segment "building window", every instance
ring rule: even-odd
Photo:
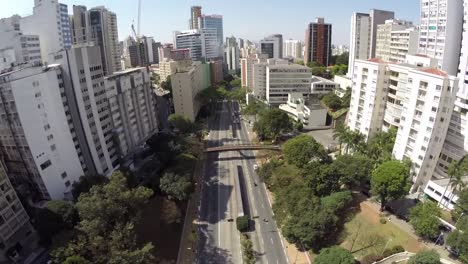
[[[56,145],[54,144],[50,146],[51,151],[55,151],[56,149]]]
[[[65,184],[66,187],[69,187],[71,185],[70,181],[66,181]]]
[[[62,179],[66,178],[67,177],[67,173],[65,172],[64,171],[61,175]]]
[[[47,136],[47,140],[49,141],[53,139],[53,135],[51,134]]]
[[[48,124],[47,123],[44,127],[45,132],[46,131],[50,129],[50,125]]]
[[[42,170],[44,170],[50,166],[51,165],[51,161],[49,160],[47,160],[47,161],[41,164],[40,166]]]

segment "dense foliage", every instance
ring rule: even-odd
[[[419,203],[414,207],[410,209],[410,222],[418,235],[422,237],[427,239],[431,239],[436,238],[439,234],[439,228],[440,222],[439,218],[441,215],[441,210],[439,206],[433,202],[427,201],[429,202]]]
[[[411,257],[408,261],[408,264],[437,264],[441,263],[440,260],[440,256],[435,250],[432,250],[428,251],[422,251],[418,252],[415,256]]]
[[[378,196],[381,204],[381,210],[384,209],[388,201],[398,199],[405,196],[409,192],[410,184],[408,179],[410,171],[409,167],[405,164],[399,161],[387,161],[378,166],[372,173],[371,182],[371,191],[374,195]]]
[[[188,175],[179,175],[172,172],[167,172],[160,178],[160,189],[168,195],[170,199],[175,199],[181,201],[187,200],[192,192],[192,183]]]
[[[255,123],[253,128],[260,140],[276,140],[278,136],[282,133],[287,133],[292,131],[293,127],[293,123],[291,118],[284,112],[279,109],[275,108],[274,109],[270,109],[262,112],[259,120]]]
[[[300,168],[302,168],[308,163],[312,160],[322,160],[328,157],[325,150],[322,145],[317,142],[313,137],[306,135],[301,135],[287,141],[283,146],[283,152],[288,163],[295,165]]]
[[[314,264],[355,264],[356,262],[353,255],[347,250],[338,246],[332,246],[334,247],[326,248],[321,250],[319,255],[315,258]]]

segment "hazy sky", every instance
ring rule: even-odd
[[[219,14],[224,16],[224,37],[232,35],[256,41],[270,34],[281,33],[285,39],[290,38],[304,40],[306,25],[317,17],[324,17],[325,21],[333,24],[333,44],[349,44],[350,18],[353,12],[368,12],[373,8],[395,11],[397,18],[409,20],[419,24],[419,0],[284,0],[147,0],[142,0],[141,33],[148,36],[154,36],[156,41],[167,42],[172,42],[172,31],[188,29],[188,22],[191,5],[202,5],[204,14]],[[138,0],[63,0],[59,2],[69,5],[69,12],[72,12],[72,5],[85,5],[89,8],[96,6],[103,5],[117,14],[119,34],[119,38],[123,39],[131,33],[131,25],[133,20],[137,21],[138,5]],[[10,16],[14,14],[25,15],[31,14],[34,0],[0,0],[0,18]]]

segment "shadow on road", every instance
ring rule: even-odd
[[[204,224],[200,224],[198,227],[200,231],[199,233],[200,237],[199,236],[200,241],[199,254],[198,263],[204,264],[233,263],[231,259],[231,254],[227,250],[223,249],[217,247],[212,245],[212,243],[207,243],[207,240],[213,241],[214,238],[208,233],[208,225]]]

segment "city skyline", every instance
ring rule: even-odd
[[[349,1],[340,0],[340,8],[331,10],[324,5],[320,5],[319,1],[309,1],[297,0],[293,3],[285,6],[284,3],[276,0],[268,2],[268,7],[259,2],[248,2],[243,0],[227,8],[225,3],[212,0],[181,1],[181,0],[165,2],[158,7],[158,3],[142,0],[141,34],[154,37],[156,41],[167,43],[172,42],[172,31],[189,29],[190,5],[201,5],[203,14],[218,14],[224,17],[224,27],[225,37],[233,36],[248,39],[256,42],[269,35],[278,33],[283,35],[283,39],[296,39],[304,41],[306,28],[309,23],[314,21],[316,17],[324,17],[326,21],[332,24],[334,29],[332,39],[333,45],[349,45],[349,24],[353,12],[367,12],[373,8],[394,11],[397,18],[412,21],[419,25],[419,1],[415,0],[408,1],[400,0],[391,1],[377,0],[366,0],[350,4]],[[64,0],[59,2],[69,6],[68,12],[72,13],[72,5],[84,5],[89,8],[97,6],[104,6],[117,14],[119,39],[122,40],[131,34],[131,25],[134,20],[137,24],[138,5],[137,1],[128,2],[118,1],[107,2],[102,0]],[[9,17],[15,14],[23,16],[32,14],[33,0],[20,0],[13,2],[4,2],[0,11],[0,17]],[[252,28],[252,22],[256,24]],[[250,20],[241,19],[244,17]]]

